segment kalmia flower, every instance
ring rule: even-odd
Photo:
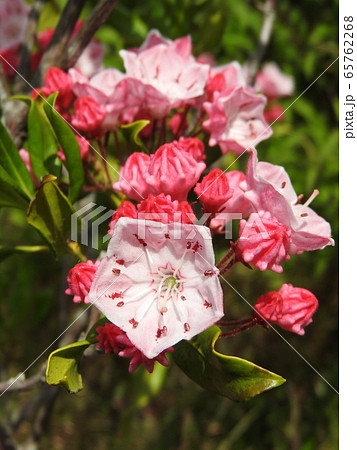
[[[273,133],[263,116],[263,112],[266,101],[265,97],[257,93],[248,85],[237,88],[225,95],[217,92],[214,94],[213,103],[206,102],[202,105],[208,114],[208,118],[203,124],[204,127],[210,134],[209,146],[214,146],[218,144],[223,154],[230,152],[240,155],[246,150],[251,148],[252,146],[269,137]]]
[[[152,359],[169,347],[184,339],[189,339],[212,325],[223,316],[223,299],[222,290],[218,278],[218,269],[214,267],[214,254],[209,229],[205,227],[178,223],[164,224],[157,222],[120,218],[109,244],[107,255],[102,261],[94,278],[89,295],[89,300],[113,323],[127,333],[128,338],[147,358]]]
[[[147,197],[151,189],[147,182],[148,170],[150,163],[150,156],[144,153],[136,152],[129,156],[125,164],[120,170],[119,181],[113,184],[113,188],[120,191],[130,198],[140,201]]]
[[[251,202],[245,198],[242,186],[245,180],[245,173],[238,171],[229,171],[225,173],[229,186],[229,188],[233,190],[233,194],[231,198],[226,201],[222,206],[220,213],[216,214],[210,223],[210,229],[221,233],[226,223],[233,219],[236,219],[244,217],[248,217],[251,212],[253,212]],[[233,217],[237,214],[241,214],[241,217]]]
[[[197,183],[194,191],[197,195],[201,203],[203,203],[206,212],[214,213],[219,211],[222,207],[224,203],[232,197],[233,193],[233,189],[230,188],[226,174],[222,170],[218,169],[213,169],[203,178],[201,183]]]
[[[276,63],[266,63],[263,67],[257,74],[256,78],[255,87],[256,90],[261,92],[268,97],[269,101],[278,98],[287,97],[292,95],[294,90],[294,81],[292,76],[283,73],[280,69]]]
[[[102,133],[102,124],[104,120],[106,113],[105,107],[99,104],[91,98],[87,97],[81,97],[76,100],[74,104],[74,113],[71,119],[71,122],[74,127],[89,134],[94,137],[99,137]]]
[[[186,200],[189,190],[195,185],[206,166],[204,162],[198,162],[187,152],[182,148],[181,144],[176,141],[171,143],[162,145],[153,155],[148,168],[148,173],[147,182],[150,187],[150,192],[156,195],[162,193],[171,195],[172,199],[181,201]]]
[[[56,101],[58,105],[65,109],[70,107],[75,97],[72,91],[73,82],[71,76],[62,70],[56,67],[50,67],[47,71],[45,75],[44,85],[41,89],[41,91],[46,97],[55,92],[58,92],[57,100]]]
[[[156,118],[161,118],[167,115],[171,109],[181,107],[191,100],[203,94],[209,68],[207,65],[197,63],[191,54],[192,44],[189,36],[172,41],[162,37],[158,30],[152,30],[140,48],[132,50],[120,50],[120,55],[123,59],[127,77],[140,81],[144,89],[138,84],[133,87],[137,89],[137,95],[145,105],[146,109]]]
[[[113,215],[111,220],[109,224],[109,227],[108,234],[112,235],[114,231],[115,226],[120,217],[127,217],[135,219],[137,218],[138,214],[137,210],[134,204],[129,201],[124,200],[116,210]]]
[[[204,146],[203,142],[199,139],[194,137],[190,137],[186,138],[182,136],[181,136],[178,141],[184,151],[188,152],[197,162],[201,162],[205,160],[206,159],[206,155],[204,153]]]
[[[306,289],[294,287],[290,284],[283,284],[278,292],[273,291],[259,297],[254,307],[257,313],[256,314],[271,323],[278,325],[284,329],[301,335],[305,334],[305,327],[312,322],[312,317],[318,306],[318,301],[314,295]]]
[[[173,347],[171,347],[162,352],[153,359],[149,359],[138,349],[132,344],[126,333],[112,323],[106,323],[105,326],[99,327],[96,330],[98,334],[97,339],[99,343],[97,346],[98,349],[104,349],[105,353],[115,353],[122,357],[130,358],[131,360],[129,364],[129,373],[131,373],[137,369],[142,363],[150,374],[153,372],[155,360],[162,365],[167,367],[169,363],[166,357],[165,353],[174,351]]]
[[[321,249],[328,245],[334,245],[334,241],[331,237],[331,229],[329,223],[319,216],[308,206],[317,195],[319,191],[315,190],[308,200],[303,204],[299,204],[300,198],[298,198],[294,190],[288,175],[282,167],[265,162],[258,162],[256,151],[253,150],[248,162],[245,191],[245,196],[251,203],[254,208],[258,213],[268,211],[281,225],[285,225],[290,231],[290,244],[288,250],[289,255],[299,254],[305,251]]]
[[[177,200],[172,201],[170,196],[162,194],[156,196],[149,194],[148,198],[139,203],[138,208],[138,217],[139,219],[156,221],[164,223],[178,222],[185,223],[192,223],[196,221],[196,219],[191,207],[187,201],[178,202]]]
[[[240,220],[240,227],[238,244],[239,254],[241,254],[245,262],[250,263],[262,271],[269,269],[278,273],[284,271],[281,265],[281,261],[290,259],[288,252],[290,245],[290,238],[291,232],[288,227],[282,224],[268,212],[262,213],[253,213],[250,215],[248,221],[244,220]]]
[[[87,260],[89,261],[78,263],[69,271],[67,279],[68,285],[69,287],[64,291],[68,295],[73,295],[73,301],[76,303],[82,302],[89,303],[88,296],[89,291],[95,274],[100,263],[100,260],[97,260],[94,264],[91,260]]]

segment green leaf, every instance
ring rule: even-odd
[[[3,168],[2,173],[6,172],[13,181],[12,185],[17,187],[17,190],[29,199],[32,199],[34,192],[33,182],[29,173],[24,163],[19,154],[18,150],[1,121],[0,122],[0,166]],[[5,177],[1,177],[3,181]],[[6,180],[9,185],[8,180]]]
[[[48,251],[48,247],[46,246],[37,245],[33,246],[25,246],[27,245],[22,246],[8,247],[1,245],[0,246],[0,262],[2,261],[9,256],[15,253],[31,253],[43,251]]]
[[[139,133],[151,122],[148,120],[140,120],[126,125],[122,125],[121,128],[123,134],[132,151],[143,151],[148,152],[146,148],[140,138]]]
[[[220,394],[229,398],[235,401],[245,401],[265,391],[283,384],[286,381],[281,377],[246,360],[233,356],[224,355],[218,352],[213,348],[221,331],[217,326],[213,326],[189,341],[184,340],[176,344],[173,356],[176,363],[187,375],[202,387]]]
[[[48,120],[44,111],[43,102],[41,98],[34,100],[29,97],[20,95],[12,97],[12,99],[20,100],[28,104],[30,108],[27,121],[28,129],[28,150],[30,154],[31,163],[34,173],[40,182],[41,177],[50,173],[59,176],[60,172],[60,165],[58,162],[57,154],[59,147],[57,140],[51,125]]]
[[[92,344],[97,344],[98,342],[96,339],[96,338],[98,334],[96,331],[97,328],[105,325],[108,321],[106,317],[104,316],[103,316],[92,326],[88,333],[86,337],[86,340],[90,342]]]
[[[22,195],[19,194],[17,190],[12,187],[11,184],[5,182],[0,175],[0,207],[10,207],[22,209],[26,211],[28,207],[28,200],[25,200]],[[3,169],[0,165],[0,173]]]
[[[44,177],[43,181],[36,194],[35,199],[31,202],[27,212],[27,219],[28,223],[38,230],[51,246],[56,255],[60,254],[67,250],[67,239],[69,239],[71,230],[71,216],[74,212],[73,208],[67,197],[64,195],[55,182],[56,178],[52,174]]]
[[[56,98],[58,94],[56,93],[50,95],[44,105],[45,112],[53,128],[67,160],[64,163],[68,171],[70,184],[69,197],[72,202],[78,197],[85,180],[83,167],[79,145],[73,131],[70,127],[54,108]]]
[[[75,393],[83,389],[82,375],[79,372],[79,363],[84,351],[92,344],[85,340],[77,342],[71,344],[56,350],[50,354],[47,362],[46,375],[46,382],[50,385],[60,385],[70,392]]]

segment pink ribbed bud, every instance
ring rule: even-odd
[[[120,205],[114,213],[111,220],[109,224],[109,227],[108,234],[113,235],[114,229],[117,222],[121,217],[127,217],[136,219],[138,215],[137,210],[134,204],[129,201],[124,200]]]
[[[57,67],[50,67],[47,71],[45,77],[45,84],[41,90],[46,97],[55,92],[59,92],[57,99],[57,104],[64,108],[69,108],[74,100],[74,94],[72,91],[73,82],[71,76]]]
[[[84,301],[85,303],[89,303],[87,295],[89,291],[95,274],[100,262],[98,259],[94,264],[90,259],[86,262],[78,263],[69,271],[67,279],[68,285],[70,287],[65,290],[66,295],[73,295],[73,302],[78,303]]]
[[[210,213],[218,212],[222,207],[224,203],[232,197],[233,193],[233,189],[230,188],[226,174],[222,170],[218,169],[213,169],[203,178],[201,183],[197,183],[196,188],[195,186],[194,191],[197,195],[201,203],[203,203],[206,212],[212,212]]]
[[[170,196],[162,194],[155,196],[149,194],[148,198],[140,203],[138,206],[138,219],[158,221],[164,223],[178,222],[183,223],[191,223],[195,222],[195,217],[191,207],[186,201],[180,202],[176,200],[172,201]]]
[[[300,335],[306,334],[304,328],[312,322],[312,317],[318,306],[318,301],[314,295],[306,289],[294,287],[290,284],[283,284],[278,292],[273,291],[259,297],[256,303],[255,308],[257,316],[263,317],[267,321],[280,326],[282,328]]]
[[[171,195],[172,199],[181,201],[186,200],[188,192],[196,183],[206,166],[203,162],[198,162],[187,152],[183,148],[177,141],[171,143],[162,145],[155,153],[152,158],[148,170],[148,175],[147,182],[150,187],[151,193],[155,195],[162,193]]]
[[[206,155],[204,153],[204,146],[203,142],[199,139],[194,137],[184,138],[185,137],[180,137],[179,141],[178,141],[185,151],[189,153],[197,162],[201,162],[206,159]]]
[[[290,259],[288,252],[290,241],[291,232],[288,227],[282,224],[268,212],[262,213],[252,213],[249,217],[248,221],[244,220],[240,220],[240,227],[238,245],[240,251],[245,262],[250,263],[262,271],[269,269],[278,273],[283,271],[281,264],[282,261]]]
[[[120,191],[130,198],[140,201],[146,198],[149,193],[149,187],[147,181],[148,173],[148,169],[150,162],[150,156],[144,153],[136,152],[129,156],[125,164],[121,169],[118,183],[114,183],[113,188]]]
[[[101,127],[106,115],[106,110],[105,106],[99,104],[91,98],[87,97],[81,97],[76,100],[74,106],[74,115],[72,116],[71,123],[74,127],[78,129],[86,132],[96,137],[101,135]]]
[[[104,349],[105,353],[115,353],[122,357],[130,358],[131,360],[129,364],[129,373],[131,373],[137,369],[142,363],[150,374],[153,372],[155,360],[167,367],[169,363],[165,355],[166,352],[172,352],[174,349],[170,347],[162,352],[152,359],[147,358],[142,352],[133,345],[123,330],[111,323],[107,323],[102,327],[98,327],[96,330],[98,334],[97,339],[99,343],[97,347],[99,349]]]

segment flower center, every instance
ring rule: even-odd
[[[177,283],[177,281],[175,277],[171,276],[167,277],[164,283],[166,287],[167,286],[168,290],[169,289],[173,288]]]

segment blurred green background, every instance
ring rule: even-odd
[[[259,295],[278,288],[285,282],[311,290],[320,301],[320,307],[303,337],[280,330],[281,337],[271,330],[254,329],[220,343],[219,350],[248,359],[287,378],[286,384],[245,403],[238,404],[203,390],[186,377],[173,363],[168,370],[157,367],[151,376],[139,370],[133,377],[127,373],[127,360],[101,355],[94,355],[83,360],[82,367],[85,390],[74,396],[60,390],[40,449],[181,449],[226,450],[230,449],[325,450],[338,449],[338,396],[322,377],[337,389],[338,385],[338,169],[338,67],[336,63],[286,112],[284,120],[273,126],[274,136],[258,145],[259,158],[285,167],[297,192],[308,197],[315,187],[321,192],[311,206],[331,224],[337,246],[295,257],[284,264],[284,274],[253,271],[238,267],[227,275],[227,279],[252,305]],[[122,68],[117,53],[120,48],[139,46],[150,29],[158,28],[164,36],[174,39],[190,33],[194,46],[194,53],[211,52],[220,65],[235,60],[244,63],[255,51],[262,22],[261,2],[237,0],[146,0],[121,0],[97,36],[107,45],[106,65]],[[80,309],[64,294],[66,273],[75,262],[66,258],[56,262],[50,253],[24,256],[14,255],[1,262],[0,273],[2,326],[0,332],[0,375],[3,380],[24,370],[65,327],[68,319],[74,317]],[[277,2],[277,15],[270,44],[263,61],[274,61],[295,79],[295,96],[279,102],[286,107],[338,57],[338,0],[282,0]],[[6,245],[42,243],[34,230],[27,226],[22,212],[0,209],[1,243]],[[224,282],[226,318],[244,317],[250,313],[250,307]],[[14,408],[29,401],[31,393],[4,395],[0,415],[2,420],[13,414]],[[65,1],[49,2],[41,20],[41,28],[53,26]],[[17,432],[18,441],[25,441],[31,421],[22,423]],[[322,375],[320,376],[293,350],[292,345]],[[49,351],[27,373],[35,373]],[[230,155],[222,159],[224,166],[234,160]],[[86,16],[96,2],[87,2]],[[244,168],[241,164],[231,168]]]

